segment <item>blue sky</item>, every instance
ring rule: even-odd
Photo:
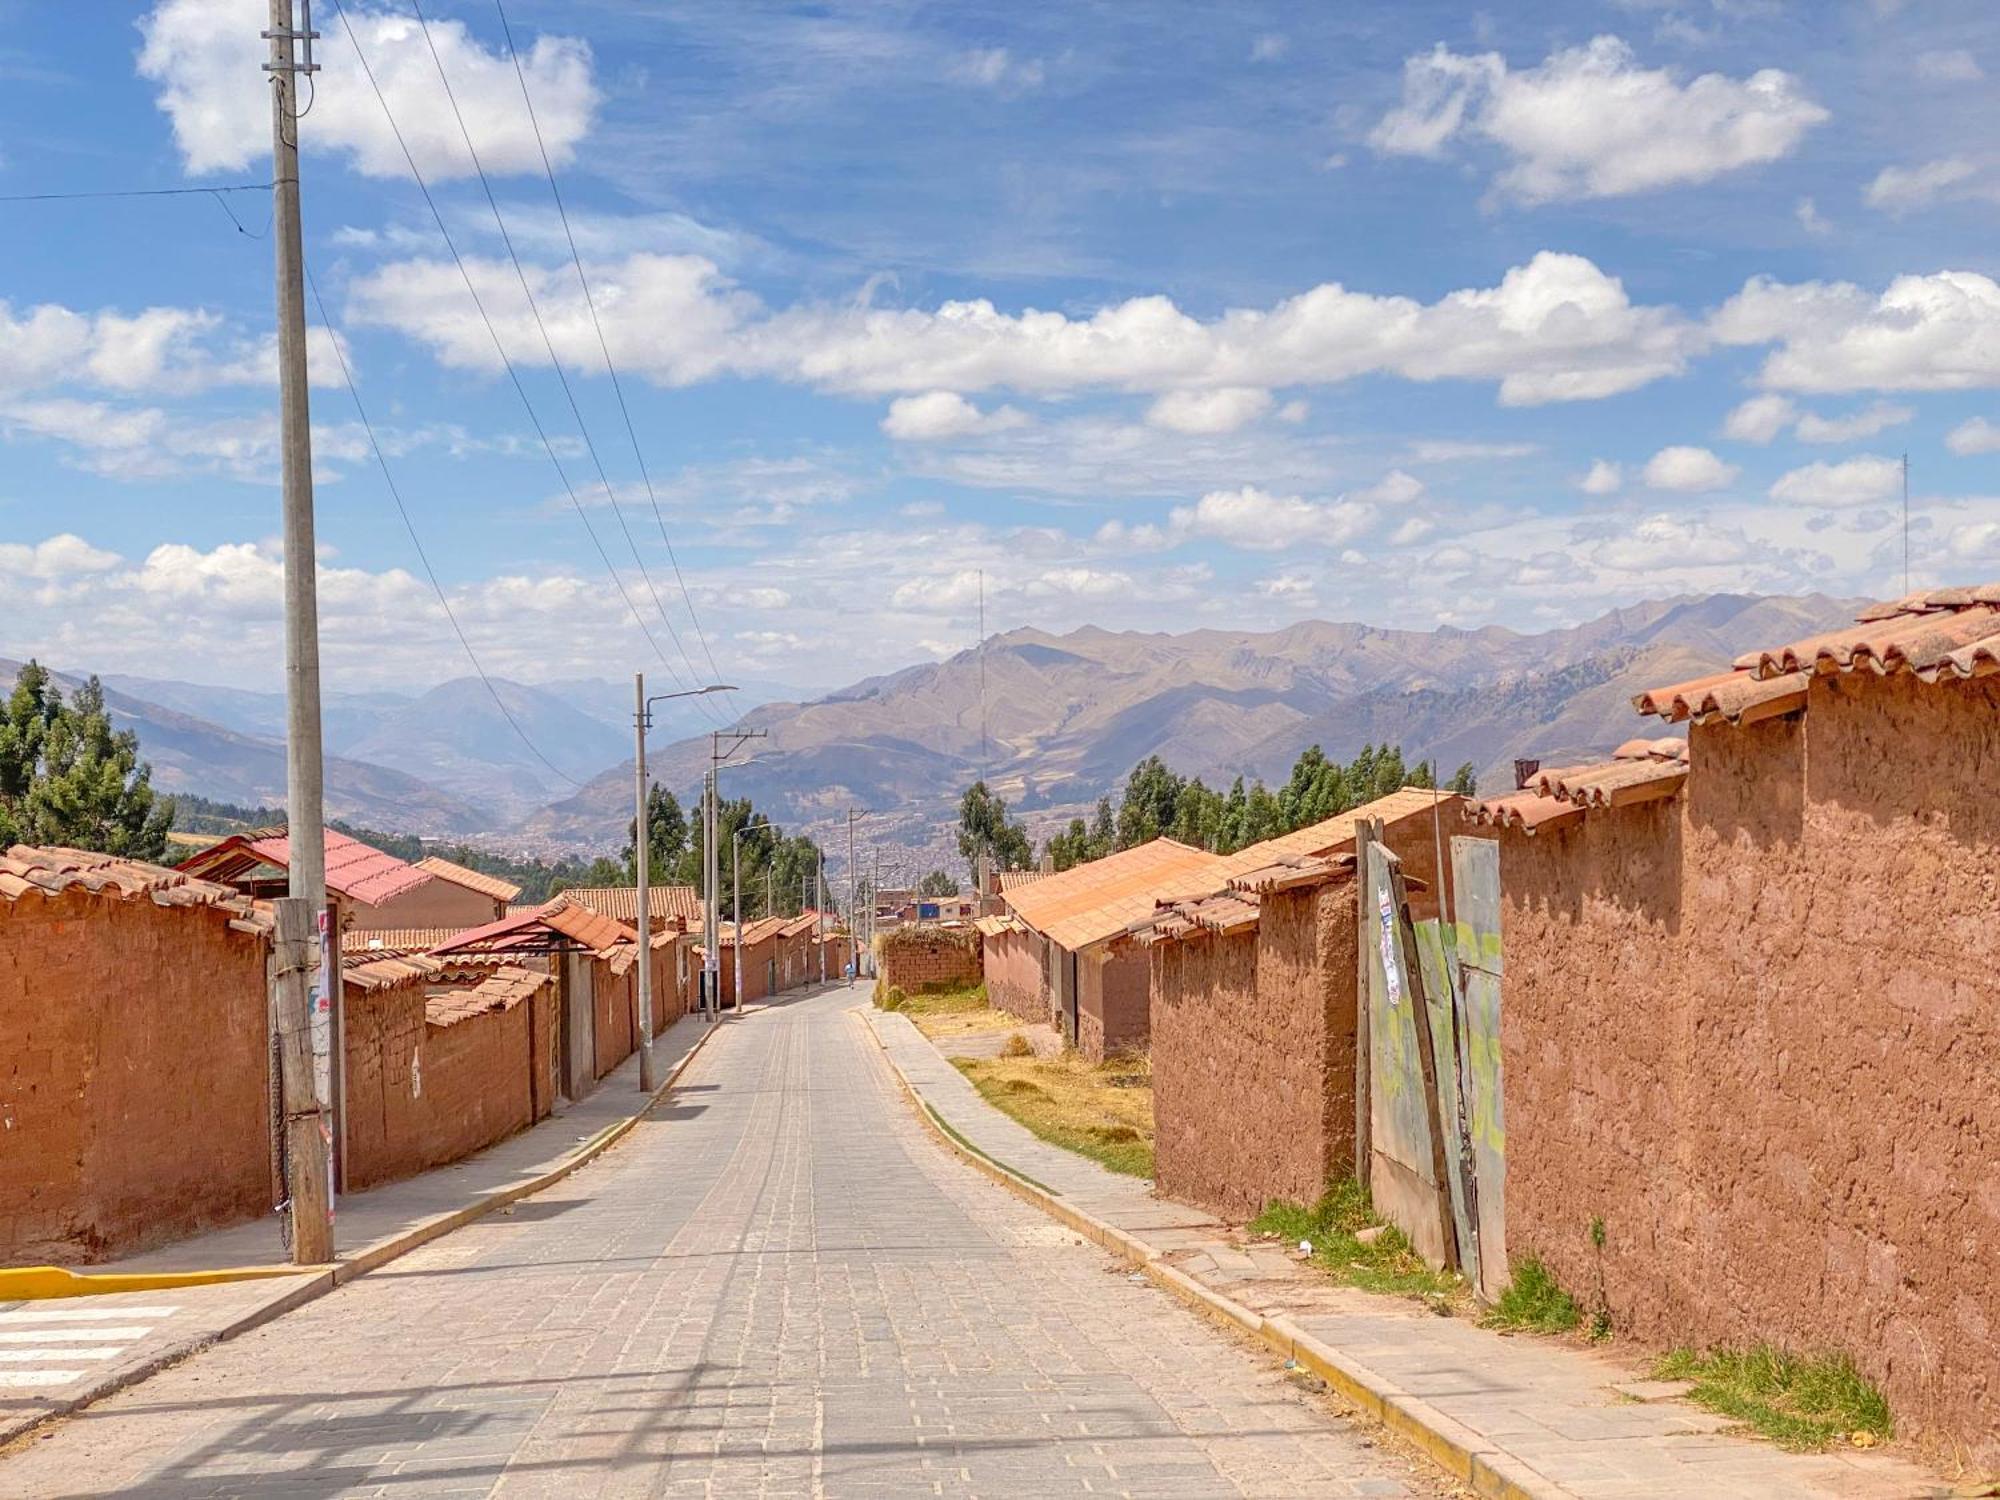
[[[608,578],[386,127],[332,0],[318,5],[325,67],[303,133],[307,252],[337,334],[314,334],[325,660],[332,687],[424,686],[467,669],[371,459],[330,351],[337,335],[453,607],[489,670],[521,679],[676,672],[829,687],[969,644],[983,575],[988,627],[1267,628],[1307,616],[1537,628],[1685,589],[1899,591],[1898,457],[1911,454],[1916,583],[2000,575],[2000,286],[1994,282],[2000,17],[1953,0],[1590,0],[1522,6],[722,4],[513,0],[506,9],[653,485],[642,484],[491,0],[434,0],[424,14],[592,441],[585,448],[406,0],[354,0],[346,9],[561,464],[660,654]],[[0,206],[0,655],[245,685],[278,684],[278,558],[268,199],[206,196]],[[0,194],[259,183],[269,174],[258,0],[170,0],[83,28],[51,6],[0,0]],[[675,582],[670,536],[701,628]]]

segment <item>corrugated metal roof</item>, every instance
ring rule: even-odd
[[[1853,625],[1739,657],[1730,671],[1654,690],[1633,699],[1639,712],[1671,720],[1748,722],[1804,707],[1807,681],[1813,675],[1869,672],[1879,676],[1906,672],[1927,683],[1944,683],[2000,673],[2000,583],[1925,591],[1865,608]]]
[[[437,856],[427,856],[413,866],[438,878],[502,903],[512,902],[520,896],[522,887],[498,877],[460,865]]]
[[[571,900],[620,922],[636,925],[638,906],[636,885],[628,887],[578,887],[568,889],[560,893]],[[696,887],[681,885],[656,885],[648,883],[648,907],[653,920],[681,919],[691,925],[699,925],[703,918],[702,904]]]
[[[1583,816],[1587,810],[1625,806],[1672,796],[1685,782],[1688,773],[1687,742],[1675,739],[1629,741],[1608,761],[1542,772],[1528,787],[1505,796],[1468,802],[1464,814],[1470,821],[1515,829],[1528,834]]]
[[[432,880],[432,874],[330,828],[323,830],[327,889],[339,897],[375,907]],[[229,883],[248,879],[259,866],[288,870],[291,844],[284,829],[268,829],[233,835],[182,860],[177,868],[193,876]]]
[[[228,885],[202,880],[177,869],[67,847],[15,845],[0,853],[0,898],[12,903],[31,893],[47,897],[78,889],[107,898],[131,901],[144,898],[158,906],[209,910],[226,921],[230,927],[249,935],[268,936],[275,928],[269,903],[252,900]]]

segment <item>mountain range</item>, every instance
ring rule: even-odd
[[[1501,627],[1418,631],[1309,620],[1272,632],[1010,631],[945,660],[915,665],[802,703],[781,683],[746,684],[743,724],[766,735],[746,742],[722,773],[722,787],[844,856],[848,809],[861,810],[857,836],[903,850],[905,862],[949,865],[958,796],[982,774],[1041,835],[1117,788],[1139,760],[1157,753],[1177,771],[1224,787],[1238,775],[1278,782],[1309,743],[1345,760],[1367,743],[1397,743],[1409,759],[1435,759],[1446,772],[1469,761],[1487,787],[1506,783],[1516,757],[1558,763],[1599,754],[1643,729],[1629,706],[1636,692],[1719,668],[1746,649],[1816,633],[1852,617],[1856,600],[1720,594],[1641,602],[1575,626],[1529,634]],[[465,677],[418,693],[328,693],[324,705],[329,813],[367,826],[538,852],[597,852],[623,843],[631,809],[630,686],[601,679],[527,685]],[[281,805],[284,792],[283,695],[116,674],[103,678],[114,719],[137,732],[159,788],[245,804]],[[662,784],[692,797],[706,767],[711,744],[693,703],[668,704],[657,713],[651,771]],[[0,659],[0,689],[10,685],[18,664]]]

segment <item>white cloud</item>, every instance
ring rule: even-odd
[[[1811,443],[1842,443],[1874,436],[1890,428],[1908,423],[1916,415],[1911,407],[1878,401],[1866,408],[1843,416],[1827,417],[1808,411],[1799,418],[1794,435],[1801,441]]]
[[[1886,457],[1866,456],[1835,463],[1820,461],[1792,470],[1780,477],[1769,489],[1770,498],[1787,503],[1833,508],[1861,506],[1892,499],[1900,493],[1902,467],[1898,461]]]
[[[1248,485],[1239,490],[1210,492],[1193,507],[1176,507],[1169,522],[1176,531],[1251,551],[1275,551],[1303,545],[1337,546],[1358,537],[1375,522],[1375,507],[1353,500],[1315,501],[1295,496],[1277,496]]]
[[[956,57],[948,69],[948,76],[957,81],[988,89],[1005,96],[1011,96],[1038,88],[1045,81],[1045,66],[1039,59],[1018,59],[1005,47],[971,50]]]
[[[244,170],[269,157],[270,107],[265,89],[252,86],[269,51],[244,0],[161,0],[139,24],[144,40],[137,71],[158,86],[158,106],[167,114],[188,173]],[[433,180],[473,175],[473,166],[422,32],[408,15],[349,5],[346,10],[380,87],[422,171]],[[430,30],[460,110],[488,173],[542,172],[542,160],[511,61],[504,51],[486,49],[460,20],[430,19]],[[337,15],[323,16],[314,99],[301,131],[301,147],[309,153],[344,153],[365,176],[401,178],[408,167]],[[589,130],[599,101],[588,45],[577,39],[542,35],[521,55],[542,136],[555,165],[567,165]]]
[[[1391,546],[1406,546],[1425,539],[1435,531],[1435,524],[1425,517],[1410,517],[1397,526],[1387,539]]]
[[[1611,461],[1598,459],[1593,461],[1589,469],[1578,482],[1578,488],[1585,493],[1595,496],[1607,496],[1615,493],[1623,486],[1623,466]]]
[[[1424,495],[1426,488],[1422,480],[1400,469],[1393,469],[1375,484],[1355,492],[1348,498],[1367,503],[1379,503],[1394,506],[1408,504]]]
[[[1969,561],[1988,559],[2000,555],[2000,522],[1988,521],[1968,524],[1954,529],[1948,540],[1948,550],[1953,557]]]
[[[1790,398],[1775,394],[1764,394],[1749,398],[1730,411],[1724,419],[1723,435],[1733,440],[1767,445],[1796,420],[1798,414],[1795,404]]]
[[[1948,157],[1909,167],[1890,166],[1882,168],[1864,192],[1869,205],[1895,214],[1921,208],[1946,199],[1994,195],[1994,184],[1976,163],[1961,157]]]
[[[1253,581],[1254,591],[1264,597],[1276,600],[1301,602],[1310,601],[1314,592],[1314,582],[1310,576],[1302,573],[1293,572],[1275,575]]]
[[[1937,82],[1977,82],[1985,77],[1983,69],[1970,51],[1964,48],[1925,51],[1918,54],[1914,62],[1914,71],[1920,79]]]
[[[118,555],[95,547],[73,534],[62,533],[35,544],[0,543],[0,574],[39,581],[60,581],[81,575],[100,574],[117,566],[121,560]]]
[[[1738,562],[1746,556],[1748,546],[1740,535],[1718,530],[1703,519],[1660,514],[1643,519],[1627,534],[1602,541],[1589,549],[1590,560],[1603,567],[1630,572],[1645,572],[1674,567],[1723,565]]]
[[[1806,196],[1800,198],[1795,205],[1794,215],[1801,228],[1808,234],[1815,236],[1823,236],[1832,232],[1833,226],[1821,213],[1812,197]]]
[[[1002,406],[988,413],[954,392],[940,390],[894,400],[880,425],[883,432],[894,439],[908,441],[932,441],[1008,430],[1027,424],[1028,416],[1013,407]]]
[[[1964,456],[2000,452],[2000,426],[1976,416],[1956,426],[1946,436],[1946,445],[1952,453]]]
[[[1977,272],[1949,271],[1896,277],[1878,297],[1851,283],[1809,282],[1790,284],[1755,277],[1711,317],[1709,328],[1716,340],[1731,345],[1776,344],[1761,368],[1760,382],[1769,389],[1827,393],[1867,390],[1936,390],[1973,388],[2000,384],[2000,284]]]
[[[1644,471],[1644,481],[1649,488],[1684,493],[1699,493],[1719,490],[1731,484],[1740,472],[1737,466],[1725,462],[1708,449],[1676,444],[1662,449],[1648,461]]]
[[[1285,35],[1274,33],[1266,33],[1258,36],[1252,44],[1250,55],[1252,62],[1265,62],[1278,60],[1284,56],[1289,47],[1289,40]]]
[[[1518,441],[1504,442],[1442,439],[1420,439],[1410,443],[1407,452],[1408,461],[1418,463],[1446,463],[1473,460],[1503,460],[1533,456],[1542,450],[1538,443]]]
[[[1703,333],[1674,309],[1634,305],[1620,282],[1583,257],[1543,251],[1489,288],[1456,291],[1431,304],[1324,284],[1265,309],[1236,309],[1202,322],[1162,296],[1135,297],[1082,318],[1031,309],[1008,315],[986,300],[944,303],[935,310],[820,303],[771,312],[699,256],[635,256],[589,267],[614,354],[622,365],[664,384],[686,384],[730,375],[788,380],[852,394],[967,393],[1004,388],[1045,396],[1097,389],[1145,392],[1329,384],[1377,373],[1413,379],[1497,381],[1502,404],[1525,405],[1611,396],[1679,372],[1703,343]],[[494,350],[450,262],[415,260],[388,264],[352,282],[350,316],[358,322],[395,328],[427,345],[449,366],[497,372]],[[592,326],[569,267],[529,267],[528,276],[558,352],[578,370],[602,366]],[[473,258],[466,263],[510,353],[522,364],[546,360],[529,310],[507,262]]]
[[[1710,72],[1681,85],[1668,70],[1640,68],[1630,47],[1617,37],[1600,36],[1585,45],[1556,52],[1535,68],[1514,72],[1499,54],[1459,55],[1442,46],[1405,60],[1403,102],[1377,125],[1369,138],[1378,152],[1438,156],[1454,138],[1473,133],[1503,148],[1513,162],[1496,180],[1496,189],[1528,203],[1625,195],[1709,180],[1732,170],[1782,159],[1792,153],[1807,131],[1830,117],[1788,72],[1767,68],[1741,80]]]
[[[1149,425],[1186,434],[1217,434],[1233,432],[1260,418],[1272,409],[1275,400],[1269,391],[1254,387],[1222,387],[1208,390],[1180,390],[1167,392],[1152,403],[1144,418]]]

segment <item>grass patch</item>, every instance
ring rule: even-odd
[[[1580,1315],[1575,1302],[1538,1258],[1529,1255],[1516,1265],[1510,1283],[1482,1321],[1483,1326],[1498,1329],[1521,1330],[1549,1334],[1566,1332],[1578,1326]]]
[[[986,987],[982,984],[977,986],[906,994],[894,1008],[911,1019],[918,1029],[933,1040],[1017,1030],[1021,1023],[1018,1018],[990,1007]]]
[[[1150,1179],[1153,1172],[1153,1101],[1148,1063],[1142,1058],[1120,1057],[1095,1067],[1072,1052],[1053,1058],[1009,1056],[952,1059],[985,1099],[1044,1140],[1095,1160],[1113,1171]]]
[[[1811,1451],[1842,1442],[1870,1446],[1893,1438],[1893,1421],[1886,1401],[1844,1355],[1793,1356],[1765,1344],[1744,1349],[1697,1352],[1690,1349],[1674,1350],[1655,1363],[1652,1373],[1655,1379],[1694,1381],[1689,1399],[1708,1409],[1742,1422],[1789,1451]]]
[[[1433,1269],[1416,1253],[1402,1230],[1386,1225],[1374,1214],[1367,1190],[1352,1178],[1333,1185],[1317,1204],[1310,1207],[1274,1201],[1248,1227],[1253,1232],[1272,1235],[1291,1244],[1310,1241],[1313,1261],[1342,1282],[1367,1291],[1409,1296],[1455,1304],[1465,1296],[1464,1282],[1457,1275]],[[1357,1232],[1381,1227],[1381,1233],[1367,1243],[1357,1238]]]

